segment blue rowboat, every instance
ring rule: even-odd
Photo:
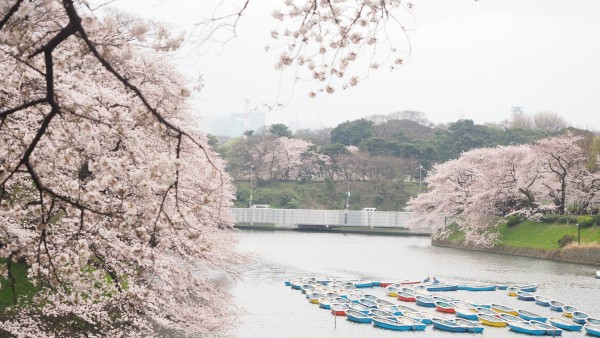
[[[571,331],[579,331],[582,329],[583,325],[582,325],[575,323],[570,322],[556,317],[550,317],[549,320],[551,324],[555,326],[564,330]]]
[[[373,281],[372,284],[373,287],[379,287],[381,286],[381,282],[379,281]]]
[[[402,314],[402,316],[409,318],[410,318],[424,324],[431,324],[431,317],[421,312],[413,312],[407,311]]]
[[[451,332],[467,332],[467,327],[457,324],[455,321],[442,319],[434,318],[432,320],[433,327],[438,329],[441,330]]]
[[[498,313],[490,309],[482,307],[477,307],[474,309],[476,309],[478,314],[484,314],[492,316],[498,316]]]
[[[463,290],[470,291],[495,291],[496,289],[496,285],[494,284],[485,284],[471,283],[473,284],[468,284],[462,285]]]
[[[398,312],[400,312],[401,313],[398,315],[402,315],[406,312],[419,312],[417,309],[410,307],[402,305],[397,305],[396,308]]]
[[[535,323],[537,326],[545,330],[545,335],[554,336],[552,337],[562,335],[562,330],[554,326],[550,325],[546,323],[538,322],[532,322],[530,323]]]
[[[425,324],[431,324],[434,315],[426,312],[421,311],[417,311],[416,313],[420,318],[421,316],[421,322]]]
[[[313,290],[315,286],[312,284],[303,284],[300,286],[300,290],[301,290],[303,294],[307,294]]]
[[[469,304],[474,307],[476,308],[480,307],[484,308],[488,308],[488,310],[491,306],[488,304],[484,304],[470,300],[466,299],[462,299],[461,301],[465,303]]]
[[[518,291],[517,294],[517,299],[525,301],[533,301],[535,300],[534,295],[528,292],[520,291]]]
[[[457,284],[457,290],[460,291],[466,291],[468,287],[468,284]]]
[[[371,281],[366,281],[360,280],[358,281],[354,281],[354,287],[359,288],[369,288],[373,287],[373,282]]]
[[[546,331],[542,328],[536,325],[529,322],[509,322],[508,325],[510,329],[516,332],[518,332],[533,335],[545,335]]]
[[[432,295],[428,297],[437,302],[439,301],[449,303],[456,301],[456,299],[449,297],[444,296],[435,294]]]
[[[600,337],[600,326],[595,325],[591,324],[587,324],[584,326],[587,334],[591,336],[593,336]]]
[[[502,284],[497,284],[497,290],[506,290],[509,286],[510,285]]]
[[[580,324],[586,324],[586,320],[589,316],[587,314],[580,311],[574,311],[572,314],[573,322]]]
[[[325,309],[331,309],[330,305],[331,307],[332,299],[330,298],[324,297],[320,299],[319,300],[319,307]]]
[[[545,322],[546,322],[547,318],[529,311],[523,310],[517,310],[519,317],[528,321]]]
[[[352,309],[348,309],[347,311],[346,309],[346,316],[347,320],[358,323],[372,323],[372,318],[369,316],[360,311],[356,311]]]
[[[405,323],[406,324],[411,325],[411,330],[416,331],[424,331],[426,328],[426,324],[412,318],[406,317],[398,317],[395,319],[399,322]]]
[[[537,288],[537,284],[527,284],[523,285],[516,285],[516,286],[520,291],[529,292],[535,292]]]
[[[334,299],[333,298],[339,297],[339,295],[337,293],[333,292],[326,292],[324,295],[324,297],[330,298]]]
[[[535,295],[534,297],[535,303],[542,306],[549,307],[550,305],[550,299],[546,297],[539,295]]]
[[[379,298],[376,296],[369,294],[364,294],[362,298],[367,299],[373,302],[376,302]]]
[[[337,297],[332,300],[332,304],[335,303],[341,304],[345,304],[350,305],[348,304],[353,303],[351,301],[345,298],[339,297]]]
[[[463,319],[472,320],[478,320],[476,315],[477,311],[475,308],[468,306],[470,307],[462,306],[455,306],[455,308],[456,316]]]
[[[475,322],[468,320],[459,318],[454,320],[455,323],[461,326],[463,326],[467,328],[467,332],[476,333],[482,333],[484,329],[484,327],[477,322]]]
[[[474,285],[470,285],[467,291],[477,291],[475,292],[482,291],[494,291],[498,288],[497,287],[495,284],[478,284]]]
[[[573,318],[573,313],[579,310],[573,306],[565,305],[562,307],[562,312],[565,317],[569,318]]]
[[[552,299],[549,303],[551,310],[559,312],[562,312],[562,308],[565,304],[559,301],[553,300]]]
[[[394,304],[388,301],[382,299],[378,299],[374,302],[376,302],[378,306],[394,306]]]
[[[359,303],[353,303],[348,305],[348,308],[354,311],[356,311],[360,312],[364,314],[368,314],[370,312],[370,308],[369,307]]]
[[[291,286],[292,285],[290,280],[285,280],[287,281],[284,281],[285,286]]]
[[[291,280],[290,283],[291,288],[297,290],[301,290],[302,282],[301,280]]]
[[[452,284],[437,283],[437,284],[426,285],[426,290],[432,292],[452,291],[456,291],[458,289],[458,285],[456,284]]]
[[[318,283],[322,285],[327,285],[332,282],[331,278],[327,277],[319,277],[321,278],[316,278],[317,283]]]
[[[528,320],[525,320],[519,317],[512,315],[504,313],[500,313],[499,315],[498,313],[498,317],[510,323],[513,322],[525,322]]]
[[[435,301],[428,297],[424,296],[417,295],[415,298],[416,300],[416,304],[425,307],[430,307],[434,308],[435,306]]]
[[[377,309],[370,309],[369,313],[368,314],[372,317],[376,317],[395,318],[396,316],[394,314],[389,312]]]
[[[587,317],[585,320],[587,324],[591,324],[596,326],[600,326],[600,319],[595,318],[591,317]]]
[[[358,300],[362,298],[362,294],[358,293],[348,293],[345,298],[349,300],[354,303],[358,303]]]
[[[371,300],[364,298],[362,298],[358,300],[358,304],[361,304],[370,308],[377,308],[377,303]]]
[[[394,318],[388,318],[384,317],[374,316],[372,320],[373,325],[382,328],[391,330],[402,331],[408,331],[412,329],[412,325],[408,324],[404,322],[401,322]]]
[[[392,313],[393,314],[396,316],[402,315],[402,312],[398,310],[397,306],[393,305],[378,305],[377,309]]]

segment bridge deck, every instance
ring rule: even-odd
[[[377,211],[355,211],[335,210],[290,209],[254,208],[231,208],[238,224],[239,223],[254,224],[254,223],[265,224],[272,224],[278,227],[341,227],[400,228],[408,228],[406,223],[410,219],[411,213],[407,212]]]

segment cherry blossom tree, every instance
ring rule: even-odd
[[[573,187],[570,183],[574,173],[583,170],[587,160],[585,152],[578,144],[581,138],[568,135],[558,137],[540,140],[533,146],[533,151],[541,157],[543,162],[542,166],[544,170],[546,178],[543,183],[547,190],[548,196],[551,197],[557,208],[559,214],[564,214],[567,201],[567,197]]]
[[[542,213],[554,208],[564,214],[566,204],[577,203],[585,209],[598,201],[598,175],[589,172],[585,166],[587,159],[581,147],[577,144],[581,138],[569,135],[541,140],[532,145],[510,146],[476,149],[462,154],[458,159],[435,165],[426,179],[429,190],[409,202],[409,209],[413,211],[411,226],[430,225],[436,230],[435,235],[442,238],[449,234],[448,221],[458,224],[458,229],[464,231],[467,243],[475,246],[486,247],[494,245],[498,235],[493,229],[505,216],[519,214],[526,218],[535,219]],[[545,202],[550,200],[554,204],[549,206]]]
[[[83,3],[72,1],[16,1],[0,4],[0,68],[3,75],[0,93],[0,258],[29,265],[28,279],[38,287],[33,306],[20,305],[15,293],[9,319],[2,324],[2,329],[19,336],[43,336],[56,329],[51,322],[76,320],[86,326],[87,334],[109,336],[151,335],[157,326],[185,333],[221,330],[225,319],[231,316],[227,298],[214,275],[235,275],[234,265],[242,259],[234,250],[230,229],[233,223],[228,207],[232,206],[233,190],[229,177],[223,173],[223,164],[209,148],[205,137],[189,126],[193,125],[185,100],[192,88],[169,62],[167,53],[181,42],[163,27],[125,16],[96,17]],[[11,263],[3,271],[7,283],[15,283]]]

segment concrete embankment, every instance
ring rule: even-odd
[[[550,250],[534,248],[518,247],[499,245],[489,249],[479,249],[468,246],[461,242],[448,240],[432,239],[432,245],[437,246],[463,249],[502,254],[517,256],[529,257],[543,259],[580,264],[600,266],[600,246],[579,245],[575,244],[570,245],[558,250]]]

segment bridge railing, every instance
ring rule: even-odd
[[[411,212],[375,211],[368,212],[363,211],[327,210],[297,209],[253,208],[232,208],[233,213],[238,223],[256,223],[273,224],[283,226],[314,225],[319,226],[350,226],[373,227],[406,228],[406,223],[410,218]]]

